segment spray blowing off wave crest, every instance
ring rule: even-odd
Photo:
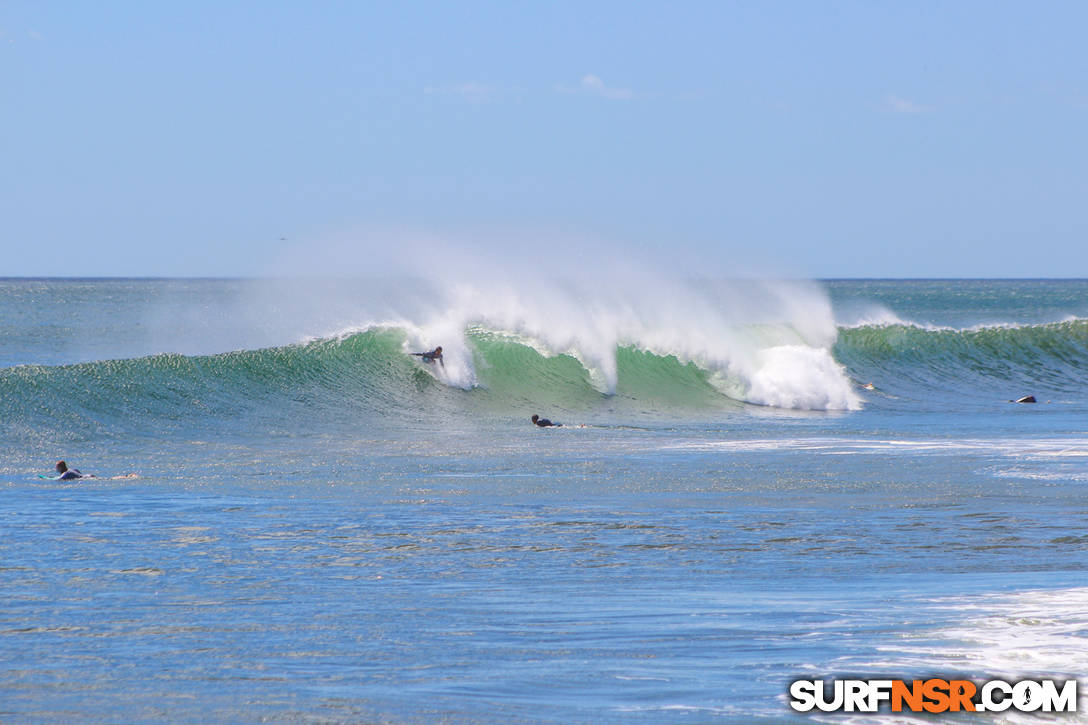
[[[711,386],[730,398],[755,404],[794,409],[833,410],[857,409],[861,404],[842,368],[830,355],[837,333],[828,300],[817,286],[804,283],[752,281],[665,283],[636,278],[624,283],[549,283],[536,280],[515,286],[494,282],[487,285],[459,284],[427,291],[433,309],[351,327],[347,332],[398,326],[407,332],[404,352],[443,347],[445,365],[434,371],[441,381],[466,390],[479,384],[478,364],[468,333],[481,329],[509,336],[546,356],[569,355],[582,363],[594,388],[606,395],[615,394],[620,383],[617,352],[629,348],[693,364],[707,373]]]
[[[741,248],[717,257],[685,257],[679,245],[650,245],[633,254],[630,246],[563,232],[476,230],[466,235],[434,234],[419,230],[363,228],[299,250],[289,261],[292,275],[308,269],[323,273],[371,275],[373,270],[422,281],[403,286],[374,305],[362,306],[336,330],[311,331],[327,335],[391,325],[408,331],[407,353],[442,346],[446,365],[436,373],[447,384],[468,390],[482,380],[467,337],[472,328],[508,334],[546,355],[569,355],[581,363],[598,392],[612,396],[620,387],[617,352],[626,348],[674,358],[705,370],[718,393],[749,403],[795,409],[844,410],[861,407],[844,370],[830,355],[837,333],[827,292],[813,283],[742,279],[726,281],[692,281],[689,276],[726,269],[736,275]]]
[[[836,318],[837,326],[843,329],[853,329],[867,327],[876,327],[896,325],[910,325],[920,327],[929,327],[924,325],[905,320],[884,305],[867,301],[865,304],[853,303],[844,305],[837,312]]]

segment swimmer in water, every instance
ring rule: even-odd
[[[432,364],[437,361],[444,367],[444,363],[441,346],[438,346],[431,351],[411,353],[412,355],[421,357],[422,361],[428,363]]]
[[[562,427],[562,423],[555,423],[545,418],[540,418],[538,414],[533,414],[531,417],[531,422],[540,427]]]

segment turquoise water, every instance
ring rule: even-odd
[[[108,280],[9,280],[0,282],[0,715],[3,721],[699,722],[810,721],[790,714],[784,695],[792,678],[836,675],[1083,676],[1088,669],[1088,438],[1088,281],[837,281],[764,290],[737,283],[700,283],[645,303],[597,293],[569,309],[540,309],[517,299],[476,299],[422,304],[380,284],[327,283],[316,298],[299,282]],[[98,479],[66,483],[37,479],[60,457]],[[430,369],[404,353],[438,344],[449,350],[446,368]],[[537,430],[527,420],[534,411],[567,424],[561,429]],[[1006,402],[1027,393],[1041,400],[1034,406]]]

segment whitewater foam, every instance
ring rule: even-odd
[[[951,612],[952,621],[936,630],[905,633],[877,649],[881,656],[874,658],[844,657],[833,663],[833,668],[842,671],[897,673],[968,673],[973,677],[1012,680],[1031,678],[1080,678],[1080,698],[1078,713],[1062,719],[1067,722],[1088,722],[1088,689],[1084,674],[1088,669],[1088,614],[1088,587],[987,594],[933,599],[925,605],[930,609]],[[997,717],[997,722],[1018,723],[1040,722],[1035,713],[1019,713],[1011,710]],[[925,722],[927,718],[883,716],[835,721],[841,722]]]
[[[746,439],[690,442],[670,445],[671,448],[694,450],[760,451],[767,450],[805,450],[836,454],[851,453],[881,455],[898,452],[921,453],[970,453],[989,454],[1027,460],[1045,461],[1088,458],[1088,442],[1080,438],[1053,438],[1029,440],[1015,438],[1001,439],[966,438],[962,439],[906,438],[891,440],[858,438],[806,437],[802,438],[760,439]]]

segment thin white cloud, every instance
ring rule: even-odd
[[[503,90],[497,86],[475,82],[457,83],[424,87],[424,93],[430,95],[450,95],[476,99],[480,99],[498,94]]]
[[[578,86],[572,87],[558,84],[555,89],[560,93],[593,95],[610,100],[630,100],[636,97],[632,90],[607,86],[601,78],[593,74],[586,74],[582,78]]]
[[[39,32],[35,30],[29,30],[27,34],[29,38],[36,41],[40,41],[44,39],[44,36]]]
[[[895,113],[916,114],[933,112],[933,107],[916,103],[915,102],[889,93],[885,98],[883,106],[884,110]]]

